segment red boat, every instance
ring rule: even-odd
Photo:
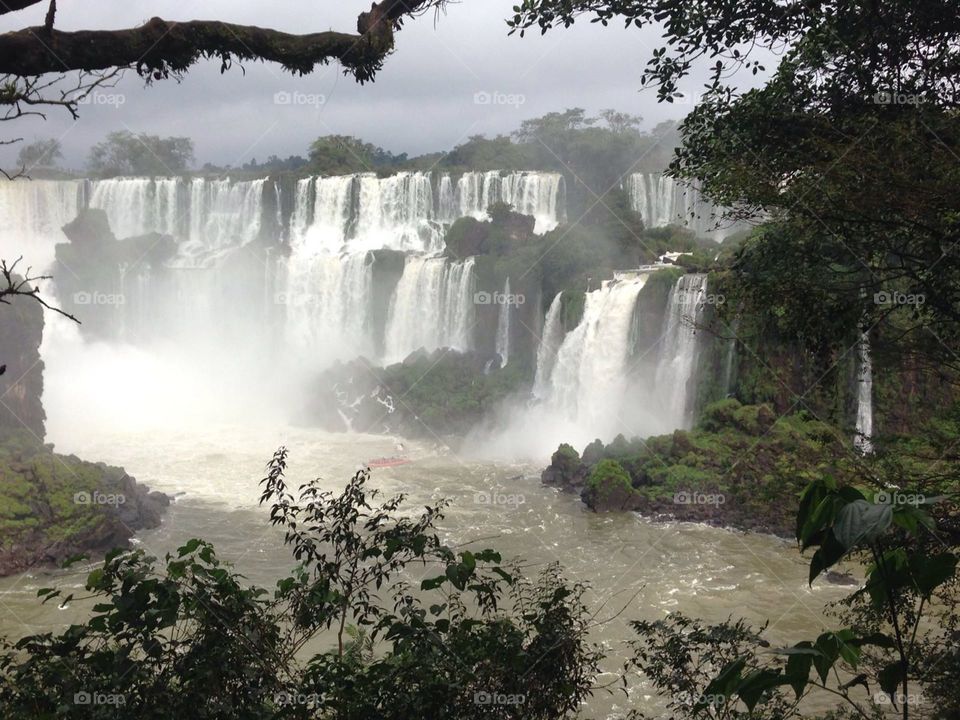
[[[394,457],[370,459],[367,463],[368,467],[373,468],[391,467],[408,464],[412,462],[411,460],[405,457],[398,457]]]

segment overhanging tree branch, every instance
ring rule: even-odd
[[[155,18],[136,28],[116,30],[88,30],[67,32],[45,27],[27,28],[0,35],[0,74],[31,76],[77,70],[91,71],[119,67],[134,67],[141,73],[158,79],[181,73],[202,58],[218,57],[226,69],[233,60],[260,60],[278,63],[291,72],[303,74],[336,60],[360,82],[371,80],[394,47],[394,33],[404,18],[444,5],[446,0],[383,0],[358,17],[357,33],[327,32],[295,34],[264,28],[214,21],[173,22]],[[20,0],[5,5],[25,7],[40,1]]]

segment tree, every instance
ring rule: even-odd
[[[629,26],[663,25],[664,45],[655,49],[642,77],[645,85],[656,88],[660,100],[670,102],[678,96],[679,83],[697,66],[708,64],[711,72],[702,101],[682,122],[682,144],[673,158],[670,173],[695,183],[718,205],[735,207],[734,215],[767,218],[766,231],[747,244],[733,265],[750,311],[770,311],[771,286],[765,279],[778,275],[791,285],[779,288],[775,311],[818,343],[848,348],[859,326],[887,328],[878,339],[890,339],[896,352],[918,353],[956,369],[960,322],[959,200],[955,192],[960,151],[960,83],[960,21],[951,2],[809,3],[799,1],[718,6],[709,1],[524,0],[509,23],[515,32],[568,26],[584,15],[601,25],[620,20]],[[744,71],[757,76],[772,57],[777,64],[761,87],[744,92],[736,86]],[[809,295],[812,287],[823,304],[812,314],[808,303],[784,301]],[[882,302],[896,293],[925,299],[921,305]],[[811,321],[822,317],[829,321],[819,327]]]
[[[191,139],[183,137],[162,138],[144,133],[135,134],[129,131],[116,131],[110,133],[105,140],[95,145],[90,151],[89,164],[92,173],[102,176],[129,175],[173,175],[185,172],[193,160],[193,143]]]
[[[407,159],[406,154],[396,156],[380,147],[351,136],[331,135],[318,138],[309,147],[309,172],[325,175],[348,174],[358,172],[371,172],[380,168],[401,166]]]
[[[28,172],[33,168],[47,168],[55,166],[57,159],[62,158],[61,145],[60,140],[52,139],[38,140],[20,149],[18,155],[17,164]]]

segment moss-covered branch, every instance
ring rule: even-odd
[[[78,70],[92,71],[118,67],[135,67],[139,73],[159,78],[183,72],[201,58],[218,57],[226,68],[232,61],[257,60],[275,62],[294,73],[309,73],[317,66],[336,60],[361,82],[372,79],[393,47],[395,30],[404,18],[443,4],[444,0],[383,0],[358,17],[357,33],[327,32],[295,34],[264,28],[213,21],[170,22],[156,17],[135,28],[115,30],[87,30],[68,32],[43,27],[27,28],[0,35],[0,74],[29,76]]]

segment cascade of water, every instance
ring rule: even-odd
[[[534,396],[542,399],[546,397],[549,391],[549,381],[556,359],[557,353],[562,342],[564,333],[561,321],[562,299],[562,292],[556,295],[548,309],[537,353],[535,377],[533,391]]]
[[[23,255],[24,268],[29,264],[36,270],[46,270],[54,260],[54,244],[65,241],[61,230],[62,226],[75,218],[82,200],[83,182],[71,181],[19,180],[13,181],[1,180],[0,186],[0,249],[4,258],[10,262]]]
[[[199,178],[192,181],[191,192],[189,251],[193,254],[202,253],[216,256],[226,249],[244,245],[256,239],[260,232],[263,207],[263,193],[266,179],[238,182],[232,182],[228,179],[208,180]]]
[[[630,341],[632,321],[639,293],[646,281],[646,274],[632,278],[603,282],[601,288],[587,293],[582,320],[576,328],[566,335],[558,351],[550,379],[549,405],[569,419],[589,428],[595,437],[611,435],[616,431],[627,388],[627,365],[630,352]]]
[[[311,223],[313,205],[311,201],[314,184],[314,178],[304,178],[297,181],[295,192],[293,209],[289,224],[289,239],[291,243],[302,239]]]
[[[659,227],[671,224],[681,225],[692,230],[698,235],[712,238],[720,241],[743,227],[742,223],[719,222],[724,210],[715,206],[706,199],[695,186],[683,183],[661,173],[638,173],[630,176],[627,182],[627,189],[631,202],[631,207],[642,216],[644,223],[647,227]]]
[[[178,226],[179,210],[177,201],[179,180],[175,178],[124,178],[93,181],[90,202],[90,207],[102,209],[106,212],[112,230],[118,239],[153,232],[174,234]]]
[[[489,206],[499,202],[510,204],[515,211],[535,218],[535,232],[541,234],[555,228],[560,223],[560,196],[562,176],[556,173],[518,172],[503,174],[499,171],[463,173],[458,182],[456,192],[456,202],[461,216],[486,219]]]
[[[433,190],[430,173],[414,172],[401,172],[383,179],[373,175],[360,175],[360,202],[355,234],[351,241],[351,246],[372,249],[385,247],[400,250],[427,252],[436,252],[442,249],[442,233],[435,221]]]
[[[511,340],[511,311],[512,307],[509,276],[505,281],[504,290],[499,309],[497,333],[496,336],[496,352],[500,358],[500,368],[505,366],[509,363]]]
[[[256,238],[260,231],[265,179],[232,183],[229,179],[214,179],[196,178],[190,181],[188,190],[183,192],[184,181],[178,178],[124,178],[93,181],[89,206],[105,210],[115,237],[122,238],[153,232],[169,234],[186,241],[182,247],[180,264],[190,264],[186,259],[198,262],[219,254],[226,249],[246,244]],[[185,195],[186,205],[180,199]]]
[[[868,454],[872,452],[873,419],[872,394],[872,363],[868,333],[862,332],[859,344],[859,365],[857,403],[856,432],[854,440],[855,445],[861,452]]]
[[[312,253],[336,253],[345,248],[346,235],[351,216],[351,205],[354,176],[334,176],[301,180],[298,184],[298,192],[291,230],[292,239],[296,242],[301,242]],[[312,197],[313,201],[312,209],[308,204]]]
[[[399,362],[412,352],[422,347],[429,352],[441,347],[447,347],[461,351],[470,349],[472,342],[474,309],[474,258],[454,263],[444,258],[432,258],[411,255],[407,257],[402,276],[396,288],[388,313],[384,358],[385,363]]]
[[[670,294],[662,341],[658,355],[654,383],[654,393],[669,428],[688,428],[692,419],[692,392],[694,385],[693,379],[698,358],[699,344],[695,325],[700,316],[707,290],[707,276],[703,274],[688,274],[679,278]]]
[[[360,356],[370,356],[372,345],[370,334],[370,308],[369,304],[372,275],[368,253],[362,252],[339,256],[311,252],[309,247],[301,246],[287,260],[285,290],[276,296],[276,302],[285,308],[287,338],[291,345],[301,350],[319,366],[335,359],[350,359]]]
[[[455,193],[451,178],[449,174],[442,174],[438,192],[438,219],[445,223],[452,223],[457,217]]]

